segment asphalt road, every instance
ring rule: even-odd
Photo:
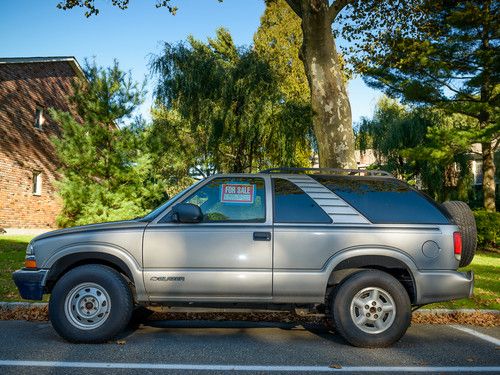
[[[273,323],[195,321],[163,321],[129,330],[118,341],[100,345],[78,345],[66,343],[54,332],[49,323],[17,321],[0,321],[0,374],[64,374],[73,373],[98,374],[138,374],[161,373],[175,374],[202,373],[231,373],[237,371],[241,373],[310,373],[335,372],[376,373],[399,372],[475,373],[481,370],[500,374],[500,327],[493,328],[465,327],[474,331],[465,332],[448,325],[413,325],[402,340],[391,348],[379,349],[364,349],[351,347],[338,336],[329,333],[317,326],[297,326],[293,324]]]

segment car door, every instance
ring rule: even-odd
[[[269,177],[242,176],[212,177],[187,197],[175,203],[189,203],[198,205],[203,213],[202,223],[186,224],[175,222],[170,211],[149,225],[145,230],[143,246],[144,278],[146,290],[151,300],[160,301],[186,299],[193,301],[233,301],[266,300],[272,298],[272,213]]]

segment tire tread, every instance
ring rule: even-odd
[[[459,263],[459,267],[464,267],[470,264],[474,258],[477,246],[477,229],[474,216],[470,208],[465,202],[459,201],[445,201],[442,205],[445,209],[452,217],[462,233],[462,255]]]
[[[128,284],[122,275],[112,268],[107,266],[96,264],[89,264],[76,267],[61,277],[54,287],[49,303],[49,318],[54,328],[61,337],[70,342],[75,343],[102,343],[108,341],[113,338],[122,330],[126,327],[131,318],[134,306],[132,293]],[[66,318],[64,312],[60,310],[64,308],[64,303],[66,296],[63,292],[69,282],[70,286],[72,279],[80,277],[83,273],[92,276],[99,275],[109,280],[117,286],[122,298],[114,302],[115,306],[119,303],[118,308],[112,306],[113,322],[106,321],[105,323],[97,328],[95,334],[89,333],[93,330],[86,331],[71,326],[69,322],[65,323]],[[111,326],[104,327],[111,322]]]
[[[375,348],[386,347],[398,341],[405,333],[411,322],[411,303],[407,292],[401,283],[391,275],[379,270],[369,269],[353,274],[347,278],[335,288],[331,295],[333,300],[331,309],[336,331],[352,345],[359,347],[370,348]],[[349,294],[352,289],[360,289],[368,285],[362,285],[368,281],[378,283],[378,282],[387,283],[384,287],[385,289],[395,287],[396,295],[391,295],[395,299],[396,305],[399,298],[400,304],[397,310],[400,315],[396,315],[396,318],[393,324],[388,330],[373,336],[358,329],[349,326],[346,322],[352,322],[349,310],[350,306],[346,307],[347,303],[341,300],[345,299],[345,293]]]

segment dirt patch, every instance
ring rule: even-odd
[[[496,314],[492,312],[465,312],[455,311],[457,312],[443,313],[422,313],[414,312],[412,319],[412,323],[417,324],[462,324],[484,327],[489,327],[500,326],[500,314]]]
[[[231,312],[217,313],[219,312],[208,313],[186,312],[187,313],[175,312],[147,312],[143,311],[134,317],[136,321],[183,320],[239,321],[264,322],[274,322],[304,324],[324,324],[324,319],[321,315],[308,316],[304,316],[293,313],[285,312],[232,313]],[[412,324],[463,324],[484,327],[500,326],[500,314],[492,312],[470,311],[465,312],[457,311],[446,312],[440,311],[435,312],[430,310],[426,311],[417,311],[413,313]],[[36,304],[38,305],[12,306],[0,306],[0,320],[15,320],[44,321],[48,320],[48,307],[44,304]]]
[[[17,320],[40,321],[48,321],[48,306],[43,304],[36,304],[38,305],[22,306],[0,306],[0,320]]]

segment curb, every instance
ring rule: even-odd
[[[42,302],[0,302],[0,310],[10,310],[23,308],[24,309],[29,309],[46,308],[48,305],[48,303]]]
[[[413,312],[413,315],[440,315],[461,314],[487,314],[500,315],[500,310],[486,309],[420,309]]]

